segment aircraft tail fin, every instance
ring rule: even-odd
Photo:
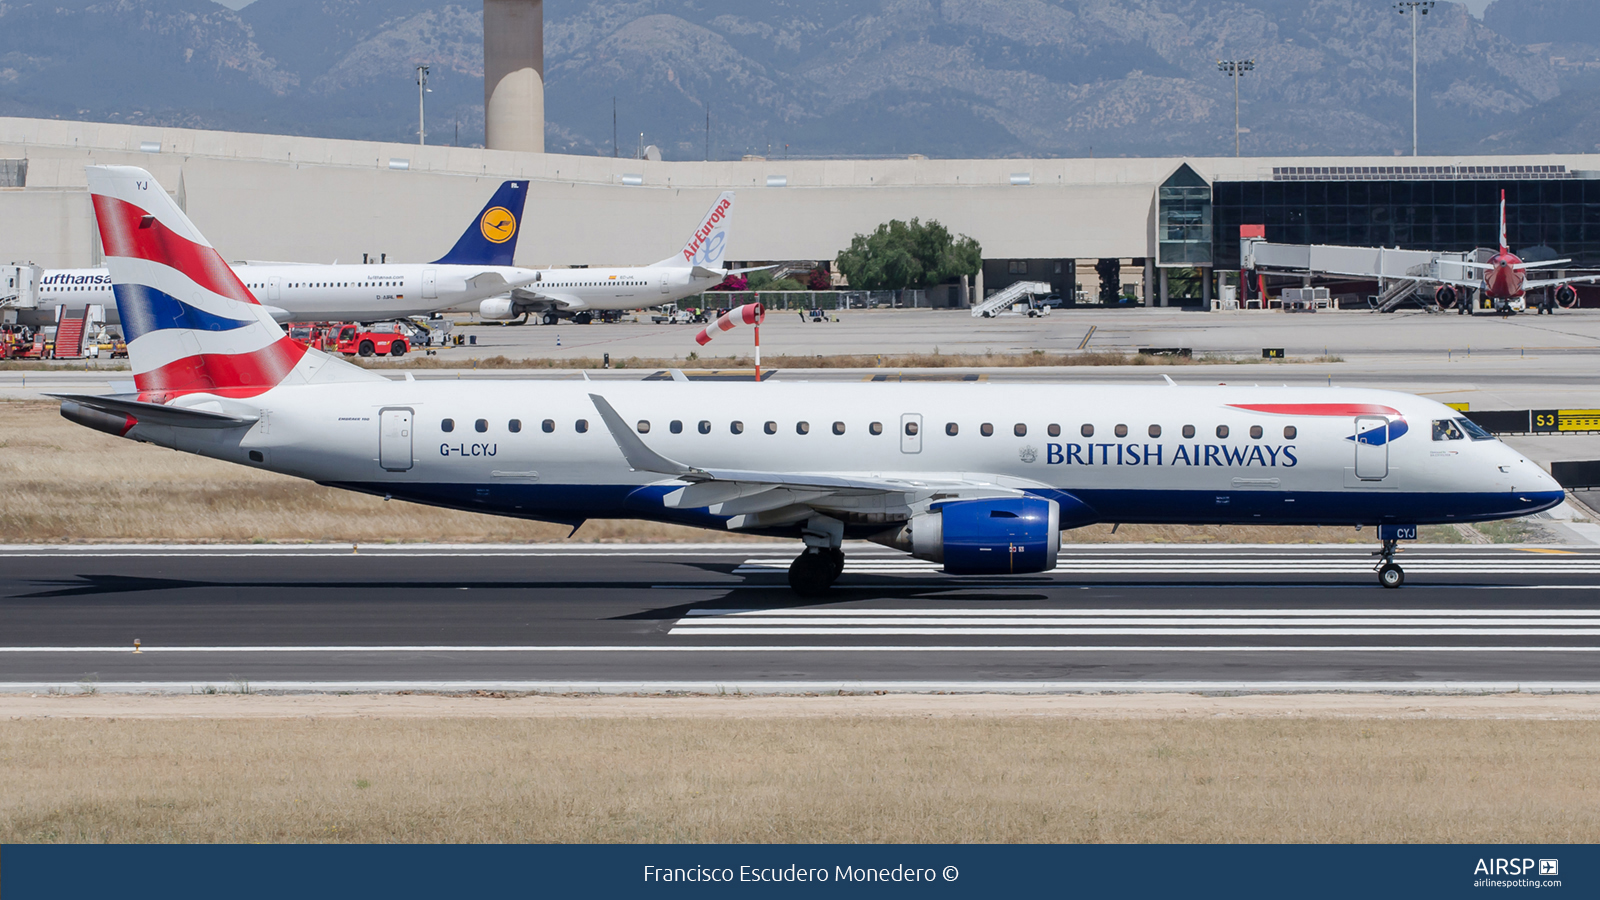
[[[1500,202],[1500,230],[1499,241],[1501,254],[1505,254],[1509,252],[1507,229],[1506,208],[1506,192],[1502,188]]]
[[[317,380],[371,380],[375,374],[327,356],[289,338],[150,173],[141,168],[126,166],[87,166],[88,184],[137,389],[142,400],[161,403],[181,394],[206,393],[238,398],[257,396],[288,380],[304,382],[321,373]]]
[[[528,181],[508,181],[503,183],[462,234],[452,249],[434,263],[441,264],[512,266],[528,189]]]
[[[660,261],[655,265],[662,266],[689,267],[700,266],[712,269],[722,268],[728,233],[728,219],[734,199],[734,192],[728,191],[720,194],[693,234],[677,255]]]

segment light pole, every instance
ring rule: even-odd
[[[1411,13],[1412,25],[1412,41],[1413,109],[1413,157],[1418,155],[1418,15],[1426,15],[1435,6],[1435,0],[1396,0],[1394,7],[1398,14]]]
[[[1242,60],[1219,60],[1217,66],[1219,71],[1233,79],[1235,98],[1235,143],[1236,157],[1240,157],[1239,80],[1243,74],[1254,69],[1255,63],[1252,58]]]
[[[417,73],[417,82],[419,89],[419,145],[425,144],[424,93],[430,91],[426,87],[429,69],[429,65],[421,64],[416,67]]]

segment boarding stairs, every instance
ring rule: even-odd
[[[1027,295],[1042,296],[1050,293],[1052,289],[1050,283],[1034,281],[1019,281],[999,291],[972,307],[971,316],[976,317],[991,317],[1006,309]]]
[[[80,310],[64,310],[58,323],[54,343],[53,359],[80,359],[84,357],[83,342],[89,309]]]
[[[1391,311],[1407,300],[1417,295],[1424,279],[1418,278],[1400,278],[1387,284],[1377,299],[1373,312],[1386,313]],[[1421,303],[1424,309],[1430,312],[1436,311],[1436,304],[1425,301]]]

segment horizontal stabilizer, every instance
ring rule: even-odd
[[[259,419],[259,415],[233,415],[217,412],[145,402],[128,395],[47,394],[54,398],[113,415],[131,416],[142,424],[190,428],[225,429],[251,426]]]

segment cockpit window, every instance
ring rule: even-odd
[[[1454,420],[1449,419],[1433,420],[1433,442],[1464,440],[1466,436],[1456,424]]]
[[[1455,421],[1470,438],[1475,441],[1494,440],[1494,436],[1469,418],[1458,418]]]

